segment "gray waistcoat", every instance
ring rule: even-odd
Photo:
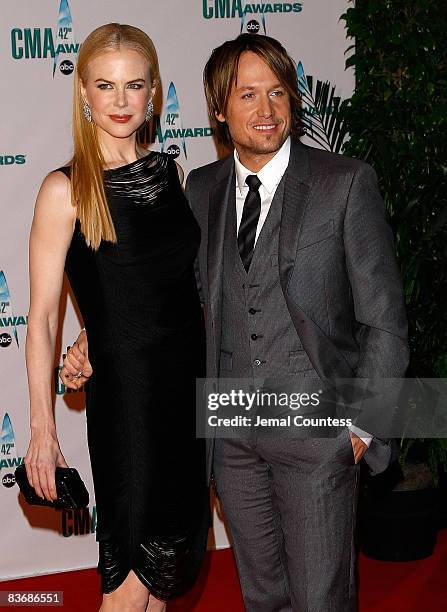
[[[268,214],[256,244],[251,265],[247,274],[242,264],[237,247],[236,212],[234,203],[229,204],[225,228],[222,312],[222,327],[220,365],[220,376],[228,378],[264,378],[288,376],[307,370],[312,367],[301,343],[290,316],[280,284],[278,261],[278,241],[284,191],[284,177],[277,189]]]

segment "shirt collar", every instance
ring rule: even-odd
[[[286,170],[289,163],[291,144],[291,140],[289,136],[274,157],[256,174],[266,190],[270,195],[275,190]],[[236,180],[241,196],[247,188],[245,181],[246,177],[255,173],[246,168],[240,161],[236,149],[234,149],[234,155],[236,175]]]

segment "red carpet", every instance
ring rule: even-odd
[[[445,612],[447,608],[447,529],[438,533],[438,544],[433,556],[424,560],[405,563],[389,563],[374,561],[361,556],[359,564],[360,584],[360,612]],[[209,553],[201,578],[193,592],[168,607],[169,612],[243,612],[243,606],[231,549]],[[100,606],[99,580],[95,569],[31,578],[0,583],[0,590],[59,590],[64,592],[64,610],[72,612],[96,612]],[[54,610],[58,608],[39,607],[39,610]]]

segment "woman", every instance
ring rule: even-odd
[[[165,601],[186,591],[195,579],[205,551],[209,514],[203,441],[195,438],[195,378],[203,375],[204,340],[200,306],[194,276],[193,265],[201,234],[183,195],[175,163],[166,155],[138,150],[135,132],[153,113],[152,101],[159,78],[157,55],[152,42],[141,30],[127,25],[107,24],[90,33],[81,47],[75,75],[73,120],[74,154],[70,165],[46,176],[37,199],[30,239],[31,300],[26,351],[30,393],[31,439],[25,462],[29,480],[39,495],[55,500],[54,466],[67,466],[59,446],[52,410],[50,390],[60,294],[65,267],[89,336],[89,356],[94,372],[87,386],[87,430],[97,509],[98,568],[102,576],[103,603],[100,610],[165,610]]]

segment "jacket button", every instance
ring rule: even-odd
[[[255,341],[258,339],[258,335],[256,334],[252,334],[251,337],[252,340]]]
[[[248,313],[252,315],[256,314],[257,310],[256,312],[256,309],[252,308],[250,308],[248,312],[250,312]]]
[[[253,363],[254,363],[255,366],[259,366],[261,365],[261,361],[259,359],[255,359]]]

